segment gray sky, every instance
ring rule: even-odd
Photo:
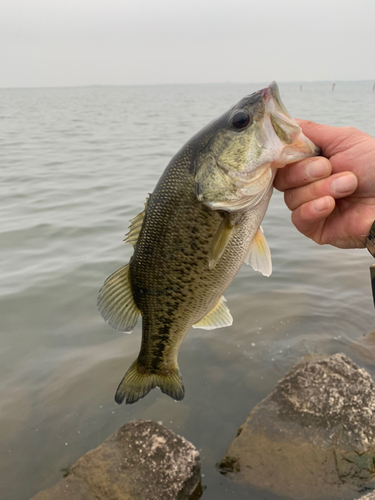
[[[0,87],[45,86],[67,86],[97,84],[201,83],[282,81],[347,80],[375,79],[375,0],[0,0]]]

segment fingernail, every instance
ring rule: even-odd
[[[344,175],[337,178],[333,180],[331,186],[334,191],[339,194],[351,193],[352,192],[356,189],[357,185],[357,179],[355,175]]]
[[[327,161],[320,159],[319,160],[311,161],[307,163],[305,171],[308,177],[312,179],[317,179],[326,176],[330,171],[330,167],[328,161]]]
[[[330,206],[330,198],[327,196],[320,198],[313,201],[312,204],[313,209],[317,212],[321,212],[327,210]]]

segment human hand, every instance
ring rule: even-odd
[[[366,238],[375,219],[375,138],[352,127],[334,127],[303,120],[297,120],[304,134],[322,149],[322,157],[307,158],[278,170],[274,184],[278,190],[283,191],[286,204],[292,212],[292,222],[301,233],[320,244],[330,244],[339,248],[364,248]]]

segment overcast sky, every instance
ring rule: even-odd
[[[348,80],[375,79],[375,0],[0,0],[0,87],[57,86],[68,86],[100,84],[210,83],[233,82]]]

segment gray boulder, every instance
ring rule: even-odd
[[[359,497],[366,488],[375,488],[375,399],[374,384],[370,375],[341,353],[326,358],[306,361],[294,366],[276,386],[272,393],[251,411],[246,421],[240,428],[237,436],[230,446],[221,463],[221,470],[234,480],[243,483],[249,483],[277,494],[300,500],[310,500],[351,499]]]
[[[31,500],[175,500],[197,500],[202,494],[199,453],[191,443],[155,422],[136,420],[126,424],[104,441],[100,446],[84,455],[71,467],[68,477],[52,488],[39,493]]]

